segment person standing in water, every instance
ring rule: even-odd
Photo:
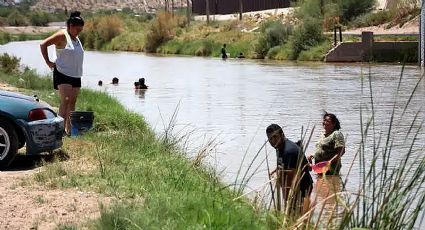
[[[314,159],[316,164],[322,162],[326,161],[330,161],[330,169],[326,173],[326,175],[339,175],[341,167],[341,158],[345,151],[345,142],[343,134],[340,130],[341,128],[339,120],[334,114],[325,112],[323,116],[322,125],[324,130],[320,137],[319,141],[316,144],[316,148],[314,154],[308,157],[309,161],[313,161],[311,160]]]
[[[271,174],[277,174],[277,183],[280,184],[283,196],[283,199],[291,205],[293,209],[301,207],[297,210],[301,210],[303,214],[308,210],[310,202],[310,196],[313,185],[313,181],[309,171],[308,163],[306,158],[298,145],[286,138],[282,129],[278,124],[271,124],[266,129],[266,135],[271,146],[276,149],[277,163],[277,168]],[[291,189],[294,193],[292,200],[289,196]],[[278,209],[280,208],[278,201]]]
[[[76,101],[81,87],[81,78],[83,71],[83,67],[84,49],[78,37],[84,26],[84,21],[80,15],[80,12],[76,11],[70,14],[70,16],[66,22],[67,28],[59,31],[41,42],[40,47],[43,58],[46,63],[53,71],[53,81],[54,89],[59,91],[60,100],[59,115],[65,119],[65,131],[68,135],[71,129],[70,118],[70,113],[75,110]],[[49,57],[47,48],[52,45],[55,45],[57,58],[55,61],[51,61]]]
[[[222,59],[227,59],[228,55],[227,57],[226,44],[223,44],[223,47],[221,49],[221,55]]]

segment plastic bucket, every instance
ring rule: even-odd
[[[326,173],[330,168],[330,164],[331,165],[330,161],[323,161],[325,162],[320,162],[316,164],[312,165],[310,165],[313,170],[314,171],[318,174],[322,174]]]
[[[77,111],[73,111],[70,116],[71,126],[71,136],[76,136],[81,135],[85,132],[92,128],[93,124],[94,116],[93,112],[89,111],[87,112]]]

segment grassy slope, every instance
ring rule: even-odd
[[[60,161],[46,164],[43,171],[35,175],[35,180],[48,186],[61,188],[76,187],[94,191],[116,198],[117,202],[109,208],[104,209],[101,218],[90,226],[100,229],[133,229],[137,228],[148,229],[196,229],[200,228],[223,229],[261,229],[270,227],[267,220],[267,214],[256,212],[247,200],[232,201],[234,195],[219,182],[213,171],[194,166],[186,155],[168,142],[157,138],[141,116],[128,111],[113,98],[103,93],[86,90],[82,90],[77,103],[77,110],[93,110],[95,114],[94,131],[78,138],[65,138],[65,143],[63,149],[70,157],[69,161]],[[29,94],[36,94],[54,105],[58,104],[57,97],[48,86],[51,82],[47,80],[42,85],[26,84],[15,75],[0,73],[0,81],[21,86],[26,86],[25,92]],[[38,77],[34,74],[29,75],[31,79]]]

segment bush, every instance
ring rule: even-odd
[[[338,3],[340,4],[342,20],[346,22],[350,21],[355,18],[372,10],[375,4],[375,0],[342,0]]]
[[[10,26],[27,26],[29,25],[29,21],[27,17],[26,17],[17,10],[15,10],[11,12],[7,18],[7,21]]]
[[[2,55],[1,54],[0,59],[1,69],[6,73],[14,73],[18,72],[20,63],[20,58],[18,58],[14,56],[10,56],[10,55],[6,53]]]
[[[332,47],[331,42],[327,41],[325,41],[307,50],[303,51],[301,51],[297,59],[297,60],[302,61],[323,61],[326,55],[326,54],[330,49]]]
[[[29,20],[31,25],[38,26],[47,26],[50,21],[50,18],[48,13],[40,11],[36,10],[37,11],[30,11],[29,16]]]
[[[122,33],[123,29],[123,23],[121,19],[117,16],[104,16],[100,17],[96,17],[88,20],[85,25],[83,31],[80,36],[81,39],[85,47],[89,49],[100,49],[106,44],[110,42],[115,37]]]
[[[356,27],[363,27],[374,26],[386,23],[392,20],[394,16],[394,14],[390,11],[380,11],[376,13],[372,13],[374,12],[364,14],[356,18],[351,24],[351,26]]]
[[[10,42],[12,39],[10,34],[9,33],[1,32],[0,33],[0,44],[4,44]]]
[[[323,9],[321,5],[320,6],[320,1],[316,0],[303,0],[305,1],[301,1],[301,4],[299,8],[296,12],[296,17],[300,19],[307,18],[311,18],[309,17],[315,18],[320,21],[323,16],[322,13]]]
[[[49,89],[53,89],[53,85],[52,78],[47,76],[45,77],[39,77],[35,70],[27,68],[26,68],[23,73],[20,74],[20,77],[17,86],[22,88],[31,89],[41,90],[44,89],[48,90]]]
[[[295,29],[290,41],[292,54],[291,55],[291,59],[297,59],[299,55],[302,51],[307,50],[321,43],[325,39],[322,30],[321,22],[314,19],[307,19],[300,25]]]
[[[195,55],[198,56],[210,56],[212,52],[213,48],[213,45],[211,41],[207,40],[203,40],[201,46],[195,51]]]
[[[288,25],[284,25],[279,21],[271,21],[264,23],[260,29],[263,33],[259,38],[254,46],[254,51],[257,55],[256,54],[257,58],[264,58],[269,51],[273,47],[278,46],[286,42],[289,38],[290,34],[292,34],[292,26]]]
[[[156,49],[162,44],[170,40],[174,37],[177,24],[169,13],[165,12],[161,12],[152,22],[149,27],[146,37],[146,41],[144,49],[147,52],[156,52]]]

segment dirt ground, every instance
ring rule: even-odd
[[[344,34],[361,34],[362,31],[370,31],[374,32],[374,34],[378,35],[393,34],[397,34],[401,35],[406,34],[412,35],[410,34],[419,34],[419,17],[417,17],[412,20],[400,26],[400,25],[393,26],[388,28],[388,24],[385,24],[377,26],[359,28],[351,30],[344,31]]]
[[[43,167],[39,167],[43,161],[48,161],[54,158],[51,156],[30,156],[18,155],[10,167],[5,171],[0,171],[0,217],[0,229],[20,230],[21,229],[56,229],[60,226],[72,226],[82,228],[82,224],[90,220],[96,219],[100,217],[100,209],[101,205],[107,207],[111,203],[111,199],[92,192],[80,191],[77,189],[69,189],[63,190],[50,188],[36,184],[33,178],[37,173],[43,170]],[[16,91],[16,88],[0,83],[0,89],[12,91]]]
[[[8,26],[4,27],[0,27],[0,31],[12,34],[33,34],[48,33],[52,33],[62,28],[61,26],[51,26],[45,27],[31,26],[15,27],[11,26]]]

